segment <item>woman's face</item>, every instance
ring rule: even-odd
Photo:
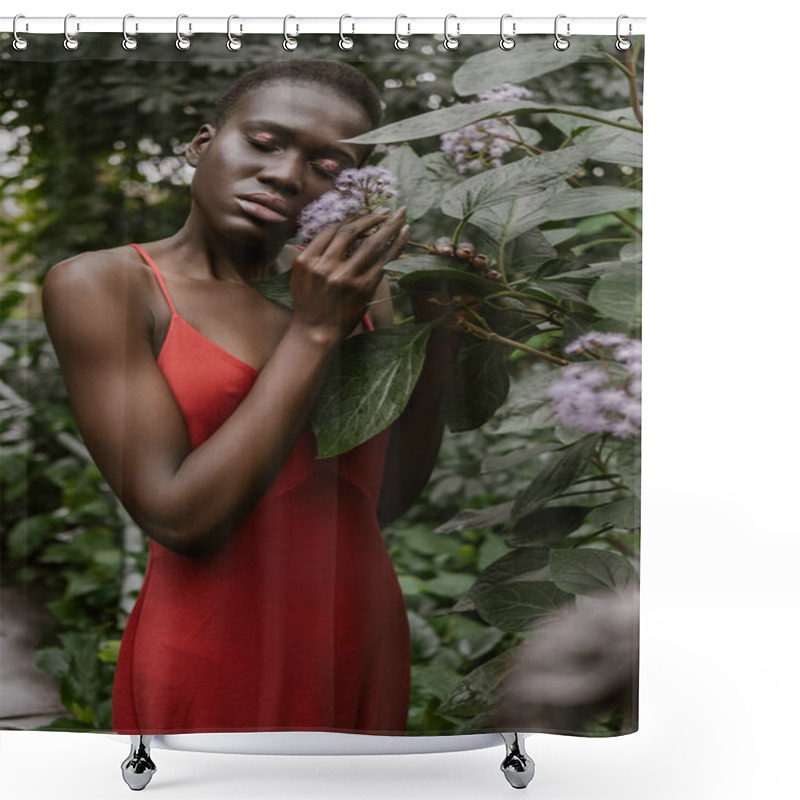
[[[220,129],[204,124],[187,150],[187,161],[197,168],[192,183],[193,203],[207,225],[227,237],[244,244],[282,243],[295,233],[298,216],[303,207],[333,187],[334,180],[340,171],[359,165],[365,147],[340,142],[368,131],[372,127],[365,112],[358,104],[321,85],[280,82],[265,85],[245,95],[233,109]]]

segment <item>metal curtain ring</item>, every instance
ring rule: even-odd
[[[350,15],[345,14],[345,15],[340,16],[339,23],[339,47],[343,50],[349,50],[353,48],[355,42],[352,38],[344,35],[343,28],[344,20],[347,19],[353,20]],[[354,32],[355,28],[355,24],[351,22],[351,32]]]
[[[12,25],[13,39],[13,46],[15,50],[20,51],[27,49],[29,43],[26,39],[19,36],[17,29],[18,20],[25,19],[24,15],[19,14],[14,16]],[[25,23],[25,29],[28,30],[28,23]]]
[[[460,32],[460,22],[456,21],[456,35],[454,36],[449,33],[448,28],[449,19],[457,19],[456,14],[447,14],[444,20],[444,37],[443,44],[446,49],[452,51],[457,49],[459,45],[458,39],[456,38]]]
[[[69,33],[68,27],[70,19],[75,18],[76,14],[67,14],[64,19],[64,42],[63,44],[65,49],[72,51],[76,50],[79,46],[79,41]],[[76,32],[79,31],[79,23],[76,23]]]
[[[234,52],[242,48],[242,40],[233,36],[231,30],[231,25],[232,21],[240,18],[235,15],[228,16],[227,27],[227,34],[228,40],[226,44],[228,50]],[[241,34],[243,30],[243,27],[240,23],[239,29]]]
[[[183,35],[180,28],[182,18],[183,19],[188,18],[188,14],[179,14],[176,19],[176,47],[180,50],[186,50],[190,47],[191,43],[190,39]],[[190,21],[189,26],[189,32],[191,32],[192,27]]]
[[[297,39],[289,36],[287,28],[289,20],[294,20],[297,18],[291,15],[284,16],[283,33],[284,36],[283,47],[286,51],[292,51],[298,48],[298,44]],[[296,25],[296,29],[295,34],[299,33],[299,25]]]
[[[136,38],[128,34],[127,29],[127,24],[129,19],[135,19],[134,15],[130,14],[126,14],[123,18],[122,27],[122,34],[123,38],[121,44],[124,50],[130,51],[134,50],[138,47],[138,42]],[[138,23],[134,23],[134,30],[138,31]]]
[[[570,44],[569,40],[561,36],[558,30],[559,20],[568,18],[564,14],[560,14],[555,17],[554,26],[554,48],[560,51],[564,51],[568,48]],[[566,32],[568,37],[570,34],[570,23],[567,22]]]
[[[399,30],[399,21],[402,19],[408,19],[406,15],[398,15],[395,19],[395,40],[394,45],[397,50],[406,50],[410,45],[410,43],[406,37],[400,35]],[[406,36],[410,36],[411,32],[410,23],[407,23],[407,31]]]
[[[628,51],[631,47],[631,41],[620,33],[621,24],[620,24],[623,19],[629,19],[629,17],[625,15],[620,15],[617,19],[616,30],[617,40],[615,44],[616,48],[620,51]],[[632,35],[632,25],[629,21],[628,26],[628,36]]]
[[[500,40],[499,44],[500,48],[506,51],[513,49],[516,43],[514,39],[504,31],[504,24],[506,19],[512,18],[512,14],[503,14],[500,20]],[[516,34],[516,24],[512,20],[512,35]]]

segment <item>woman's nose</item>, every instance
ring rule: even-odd
[[[292,151],[285,151],[269,158],[259,172],[258,179],[263,182],[274,185],[286,193],[298,194],[302,187],[302,178],[303,160],[300,153],[296,153]]]

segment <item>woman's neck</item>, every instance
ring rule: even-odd
[[[163,241],[181,263],[186,274],[198,277],[212,277],[217,280],[239,282],[262,279],[269,275],[285,271],[290,265],[285,257],[280,258],[286,242],[267,242],[258,246],[244,245],[228,239],[223,239],[201,224],[191,214],[185,224],[176,234]]]

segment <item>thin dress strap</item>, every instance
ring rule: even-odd
[[[167,290],[165,281],[161,272],[155,263],[142,247],[136,243],[131,243],[131,246],[135,248],[154,272],[171,311],[173,315],[180,316],[175,307]],[[369,317],[366,313],[363,317],[363,323],[366,331],[374,331],[374,325]],[[297,249],[303,249],[301,246]]]
[[[151,268],[155,274],[166,300],[173,315],[179,316],[167,290],[165,281],[161,272],[155,263],[139,244],[131,243],[131,246],[135,248]]]

